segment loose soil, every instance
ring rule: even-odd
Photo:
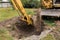
[[[35,28],[34,24],[32,25],[27,25],[27,23],[19,19],[21,18],[17,17],[13,17],[13,18],[0,22],[0,27],[4,27],[9,31],[13,38],[20,39],[24,37],[27,37],[33,35],[40,35],[40,34],[42,30],[36,31],[36,28],[38,27],[39,29],[40,26],[39,24],[39,27],[37,25]]]
[[[37,33],[40,35],[40,32],[36,32],[36,28],[33,25],[26,25],[26,23],[22,21],[21,20],[19,21],[19,17],[13,17],[13,18],[0,22],[0,27],[5,27],[9,31],[12,37],[15,39],[19,40],[18,39],[20,39],[25,37],[28,37],[33,35],[37,35]],[[60,21],[57,21],[55,22],[56,23],[56,26],[54,30],[52,30],[52,32],[51,32],[56,40],[60,40],[60,27],[59,27],[60,25],[59,24],[60,24]],[[47,25],[45,29],[47,28],[49,30],[49,28],[47,28]],[[23,22],[20,24],[20,22]],[[23,24],[23,26],[21,26]],[[35,20],[35,18],[34,19]],[[29,26],[27,27],[27,26]],[[17,24],[18,24],[18,25]],[[25,25],[24,25],[25,24]]]

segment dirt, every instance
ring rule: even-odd
[[[54,30],[52,30],[52,34],[53,34],[56,40],[60,40],[60,20],[56,20],[58,21],[55,21],[56,25]]]
[[[40,32],[38,32],[36,31],[37,26],[35,28],[34,25],[27,25],[25,24],[26,22],[25,23],[22,20],[19,20],[20,18],[19,17],[14,17],[10,19],[0,22],[0,27],[5,27],[10,32],[11,35],[14,39],[18,40],[26,37],[31,37],[31,36],[36,35],[36,37],[40,38],[37,35],[38,33],[40,37]],[[56,40],[60,40],[60,30],[59,29],[60,29],[60,27],[59,27],[60,25],[58,25],[60,23],[60,21],[57,21],[55,22],[57,24],[54,30],[52,31],[52,33],[54,36]],[[35,18],[36,16],[33,17],[35,21]],[[18,24],[17,26],[16,24]],[[22,24],[24,25],[22,26]],[[47,28],[49,30],[49,28]],[[40,26],[40,23],[39,26]],[[27,26],[29,26],[27,27]],[[25,24],[25,25],[24,24]],[[42,28],[43,29],[43,28]],[[45,28],[46,29],[46,28]]]
[[[21,17],[14,17],[10,19],[0,22],[0,27],[5,27],[10,32],[11,35],[14,39],[16,38],[16,39],[20,39],[24,37],[28,37],[32,35],[40,35],[40,34],[42,30],[41,30],[41,27],[39,31],[35,31],[38,30],[36,28],[38,27],[39,28],[40,27],[40,24],[38,26],[34,26],[34,24],[33,25],[27,25],[27,23],[21,20],[20,20]],[[34,18],[34,19],[36,19]],[[39,26],[39,27],[38,26]]]
[[[45,37],[48,33],[47,30],[46,31],[44,31],[41,33],[41,36],[39,32],[36,32],[36,29],[37,27],[36,28],[34,26],[28,25],[25,24],[23,27],[22,24],[24,24],[24,22],[20,20],[19,20],[19,17],[14,17],[14,18],[9,19],[2,22],[0,22],[0,25],[1,27],[5,27],[10,33],[12,37],[14,38],[14,40],[23,40],[24,39],[24,40],[39,40],[40,39],[40,37],[42,38],[42,37]],[[36,19],[33,16],[34,20]],[[18,25],[16,25],[17,23]],[[48,30],[49,32],[50,30]],[[37,34],[39,34],[38,36]],[[45,35],[45,36],[42,36]],[[27,27],[27,26],[29,26]],[[22,23],[21,23],[22,22]],[[18,23],[19,23],[19,24]],[[26,26],[25,25],[26,25]],[[17,27],[16,27],[17,26]],[[22,26],[22,27],[21,27]]]

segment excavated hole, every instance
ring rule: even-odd
[[[20,31],[27,33],[30,33],[34,31],[35,29],[34,25],[28,25],[28,23],[24,21],[20,20],[18,20],[15,24],[17,29]]]

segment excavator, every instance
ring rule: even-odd
[[[43,7],[48,9],[51,8],[60,8],[60,0],[42,0],[42,5]]]

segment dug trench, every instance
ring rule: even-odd
[[[12,18],[4,21],[2,22],[0,22],[0,27],[4,27],[9,31],[13,38],[22,39],[20,38],[27,37],[33,35],[40,35],[44,28],[44,24],[41,20],[41,18],[39,12],[37,14],[32,17],[33,23],[32,25],[28,25],[27,22],[20,20],[22,17],[21,16]]]

